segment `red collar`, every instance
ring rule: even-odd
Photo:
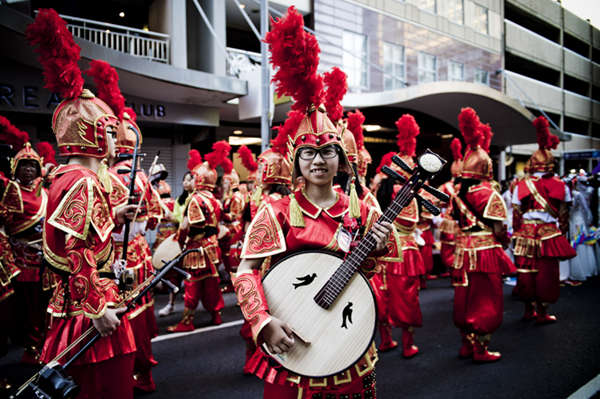
[[[333,218],[337,218],[343,216],[348,210],[348,201],[347,196],[341,195],[336,191],[337,200],[334,204],[327,208],[322,208],[313,203],[305,194],[304,190],[296,190],[294,195],[302,211],[308,216],[315,219],[320,215],[321,211],[325,212],[328,215]]]

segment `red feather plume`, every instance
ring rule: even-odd
[[[481,132],[482,136],[481,146],[483,150],[489,153],[491,142],[493,136],[493,132],[490,125],[488,124],[481,124],[480,127]]]
[[[233,162],[228,158],[223,158],[223,159],[220,165],[223,169],[224,173],[227,174],[231,173],[233,169]]]
[[[324,103],[329,119],[335,123],[343,117],[343,109],[341,102],[348,89],[347,74],[337,67],[333,67],[331,71],[324,74],[324,83],[327,88],[325,94],[325,99]]]
[[[420,133],[420,129],[413,116],[409,114],[403,114],[395,123],[398,130],[397,139],[397,143],[399,151],[402,155],[415,156],[416,144],[416,138]]]
[[[365,120],[365,116],[361,112],[360,110],[356,109],[354,113],[350,111],[347,115],[348,126],[347,127],[353,134],[357,145],[357,149],[360,149],[364,147],[364,141],[363,128],[362,126]]]
[[[288,112],[287,118],[283,125],[275,128],[278,132],[277,136],[271,141],[272,149],[280,154],[285,155],[287,151],[287,144],[289,141],[289,137],[294,137],[298,129],[300,124],[305,116],[302,112],[291,110],[293,111]]]
[[[80,58],[80,47],[75,43],[71,34],[66,27],[66,22],[52,9],[40,9],[35,21],[26,28],[26,38],[32,46],[38,46],[35,51],[39,54],[39,61],[44,69],[45,87],[52,91],[60,94],[65,99],[78,97],[82,93],[84,82],[80,69],[77,63]]]
[[[8,144],[16,151],[20,151],[23,147],[29,140],[29,136],[28,133],[19,129],[10,122],[6,117],[0,116],[0,142]]]
[[[198,150],[193,149],[188,152],[188,156],[189,158],[187,164],[187,166],[188,170],[192,171],[192,170],[203,162],[202,159],[201,155]]]
[[[213,151],[205,155],[205,160],[209,163],[210,167],[214,169],[218,166],[223,164],[223,160],[229,156],[231,149],[231,147],[227,141],[223,140],[214,143],[212,146]]]
[[[117,71],[111,65],[104,61],[100,60],[92,60],[90,63],[90,68],[84,72],[93,78],[97,91],[97,96],[102,100],[108,104],[115,114],[117,116],[122,119],[125,108],[125,99],[121,92],[118,84],[119,78]]]
[[[474,148],[478,145],[481,145],[483,138],[482,132],[480,128],[481,123],[478,116],[474,109],[470,107],[465,107],[467,108],[462,108],[460,113],[458,116],[459,128],[465,140],[466,145]]]
[[[243,145],[238,149],[238,153],[240,157],[242,163],[247,170],[252,173],[256,171],[258,169],[258,165],[256,161],[254,160],[253,155],[251,151],[247,146]]]
[[[450,144],[450,148],[453,156],[454,161],[463,159],[462,148],[462,144],[459,138],[454,138]]]
[[[554,135],[550,132],[549,123],[547,119],[542,116],[538,116],[533,122],[537,135],[537,141],[540,149],[556,149],[560,141],[558,137]]]
[[[386,153],[382,158],[379,165],[376,170],[376,173],[381,173],[383,166],[389,166],[391,165],[393,156],[397,154],[394,152],[388,152],[390,153]]]
[[[57,164],[55,157],[56,152],[52,146],[49,142],[44,141],[36,144],[36,148],[39,156],[43,158],[43,163],[46,164],[50,163],[56,166]]]
[[[290,6],[285,16],[279,19],[272,19],[272,26],[264,40],[268,45],[271,53],[270,62],[277,71],[272,79],[276,84],[276,91],[279,96],[287,95],[292,97],[295,102],[290,108],[305,113],[311,105],[321,105],[323,97],[323,79],[317,72],[320,49],[316,38],[311,34],[304,31],[304,23],[302,15],[298,12],[294,6]]]

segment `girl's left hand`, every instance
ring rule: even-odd
[[[373,236],[376,242],[376,246],[373,252],[379,252],[385,250],[390,235],[392,231],[392,224],[388,222],[378,222],[373,225],[371,231],[373,232]]]

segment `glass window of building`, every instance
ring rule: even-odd
[[[473,24],[473,28],[478,32],[485,34],[489,34],[489,23],[488,8],[475,4],[474,5]]]
[[[364,35],[349,31],[343,31],[343,68],[348,76],[348,84],[349,88],[355,90],[368,89],[367,78],[367,37]]]
[[[489,85],[489,74],[486,70],[477,69],[475,72],[474,78],[474,82],[482,84],[490,86]]]
[[[464,24],[464,0],[444,0],[443,2],[444,10],[443,15],[447,17],[451,22],[458,24]]]
[[[385,42],[383,44],[384,66],[384,90],[391,90],[404,87],[405,79],[405,58],[404,47],[402,46]]]
[[[419,52],[418,57],[418,82],[421,83],[432,82],[437,80],[437,60],[436,56],[421,52]]]
[[[448,80],[455,81],[464,81],[464,64],[456,62],[450,61],[449,60],[448,69]]]

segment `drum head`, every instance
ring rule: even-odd
[[[176,257],[180,254],[182,250],[178,242],[175,238],[175,233],[164,240],[156,249],[153,255],[152,260],[153,265],[155,269],[160,269],[164,266],[164,262],[168,262]]]

